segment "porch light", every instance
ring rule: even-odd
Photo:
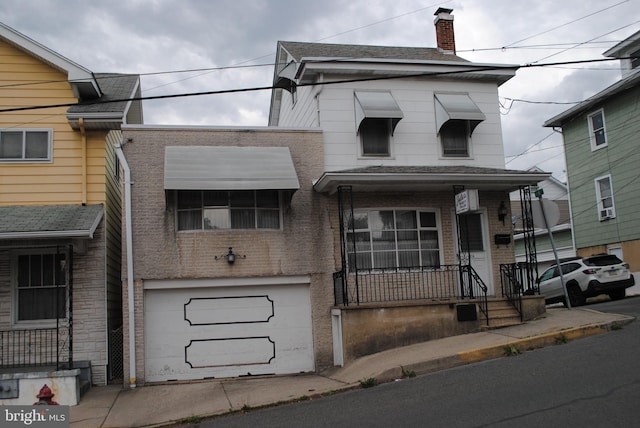
[[[498,211],[498,215],[499,221],[501,221],[504,226],[505,223],[505,218],[507,214],[507,209],[504,201],[501,201],[500,204]]]
[[[229,265],[231,265],[235,263],[236,257],[245,258],[246,258],[246,255],[237,255],[233,252],[232,247],[229,247],[229,249],[227,253],[220,256],[215,256],[214,259],[217,260],[224,258],[226,258]]]

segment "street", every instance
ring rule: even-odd
[[[576,427],[598,426],[617,427],[636,426],[638,415],[637,405],[640,393],[640,323],[633,322],[618,330],[537,350],[526,351],[520,355],[492,360],[364,389],[341,393],[315,400],[250,411],[201,422],[193,427],[325,427],[358,426],[381,427],[506,427],[510,426],[529,427],[551,426]],[[640,313],[640,297],[632,297],[620,301],[589,304],[585,308],[606,312],[621,313],[638,317]]]

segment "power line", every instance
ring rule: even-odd
[[[570,61],[541,64],[528,64],[520,66],[506,67],[493,67],[489,66],[467,70],[460,70],[440,72],[424,72],[420,73],[370,77],[361,79],[347,79],[328,82],[315,82],[303,84],[298,84],[297,87],[340,84],[347,83],[387,80],[433,76],[441,76],[483,72],[510,69],[540,67],[571,64],[600,62],[607,61],[616,61],[620,58],[606,58],[577,61]],[[41,109],[51,108],[93,105],[122,102],[153,100],[191,97],[209,95],[214,95],[238,93],[251,92],[276,89],[277,87],[271,86],[263,86],[222,90],[172,94],[152,96],[145,96],[117,99],[105,101],[103,100],[87,101],[80,103],[65,103],[0,109],[0,113]],[[345,59],[344,61],[351,61],[354,59]]]
[[[605,11],[611,9],[629,1],[630,0],[625,0],[618,3],[588,14],[558,26],[554,27],[533,35],[524,38],[517,41],[504,46],[503,48],[507,48],[516,44],[550,32],[569,25],[592,16]]]

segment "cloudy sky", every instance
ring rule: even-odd
[[[0,3],[0,21],[94,72],[142,73],[143,96],[150,96],[269,86],[272,78],[272,67],[277,40],[313,42],[435,47],[434,12],[440,6],[453,9],[456,43],[459,56],[474,62],[523,65],[582,60],[601,59],[604,51],[640,29],[640,0],[451,0],[447,1],[421,0],[325,0],[321,1],[277,0],[4,0]],[[522,67],[516,76],[500,88],[503,130],[507,168],[522,169],[537,166],[565,180],[561,136],[541,124],[547,119],[600,90],[620,78],[618,62],[612,61],[549,67]],[[233,126],[267,126],[270,91],[214,95],[144,102],[145,123],[157,124]]]

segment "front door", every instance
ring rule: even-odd
[[[489,295],[494,295],[492,276],[491,261],[489,250],[489,246],[485,211],[460,215],[459,220],[460,234],[461,232],[462,256],[464,261],[468,250],[470,260],[470,264],[487,286]]]

